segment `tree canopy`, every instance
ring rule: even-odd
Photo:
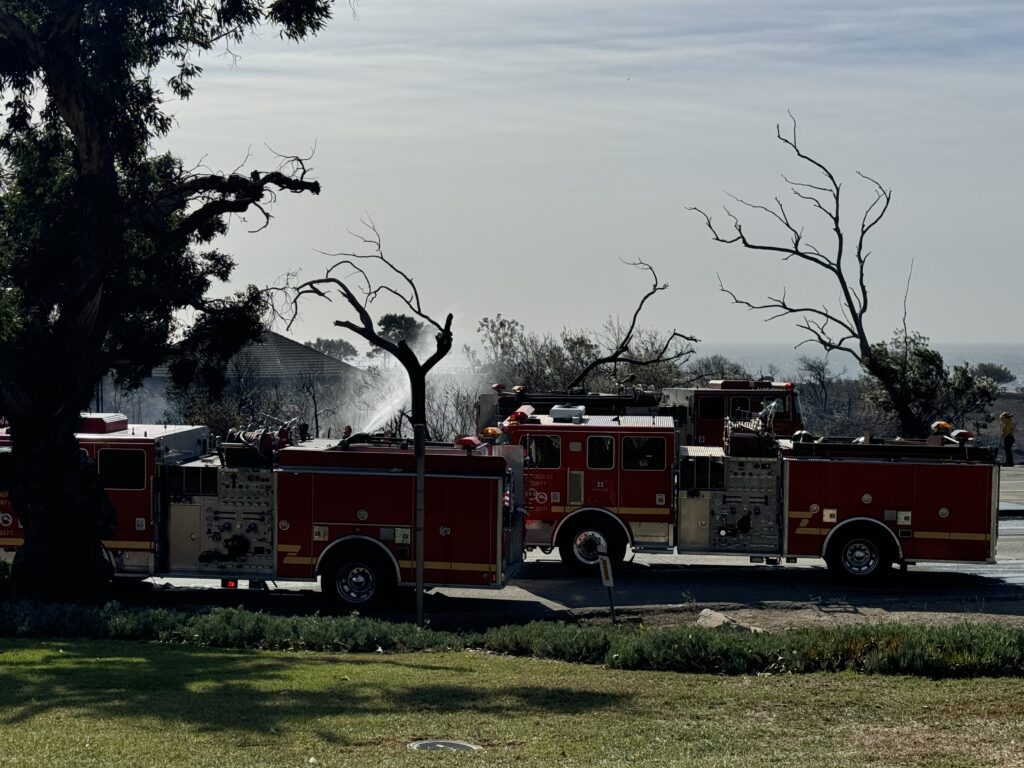
[[[269,223],[267,207],[279,192],[320,192],[302,157],[278,157],[271,169],[217,173],[189,168],[173,154],[153,152],[153,140],[166,136],[173,125],[168,100],[189,98],[202,71],[202,54],[228,46],[267,26],[288,40],[300,40],[320,30],[331,15],[330,0],[10,0],[0,5],[0,88],[6,100],[0,143],[0,360],[0,412],[10,420],[16,481],[11,497],[26,534],[15,568],[33,591],[52,594],[74,587],[89,592],[100,550],[97,539],[111,524],[93,468],[82,464],[74,437],[79,412],[88,405],[94,382],[111,369],[121,382],[136,382],[169,355],[173,341],[179,357],[172,370],[180,377],[205,376],[214,387],[218,382],[215,361],[223,361],[261,330],[262,294],[251,286],[225,299],[208,296],[212,283],[229,279],[235,261],[212,244],[236,214],[255,209]],[[188,326],[178,320],[182,308],[194,312]],[[61,577],[77,568],[82,577],[69,581]],[[157,72],[172,72],[162,83]]]
[[[338,338],[326,338],[318,337],[313,341],[309,341],[304,344],[309,347],[321,353],[329,356],[343,362],[358,356],[358,351],[354,345],[344,339]]]

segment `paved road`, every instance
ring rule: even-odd
[[[942,603],[948,611],[951,604],[989,600],[1020,600],[1024,615],[1024,519],[1001,520],[997,564],[931,564],[913,567],[882,589],[862,587],[855,589],[831,579],[822,561],[803,561],[796,565],[774,566],[752,565],[744,558],[688,558],[666,555],[638,556],[616,573],[615,601],[617,606],[636,607],[660,605],[741,603],[752,606],[790,602],[900,604],[909,607]],[[550,611],[607,608],[607,593],[598,580],[567,576],[554,555],[532,557],[501,597],[518,603],[536,599]],[[472,599],[468,590],[442,590],[442,594],[462,600]]]
[[[744,558],[687,558],[663,555],[640,555],[618,569],[614,594],[617,607],[640,609],[660,606],[737,604],[772,607],[811,603],[832,611],[854,611],[864,607],[930,611],[978,610],[980,605],[998,602],[1006,609],[1024,617],[1024,519],[1005,519],[1001,521],[996,565],[959,564],[914,566],[883,588],[852,588],[832,580],[820,561],[803,561],[796,565],[774,566],[752,565]],[[436,626],[471,627],[548,618],[562,618],[607,608],[607,593],[598,579],[567,575],[555,555],[532,554],[514,581],[502,591],[440,589],[426,595],[426,610]],[[244,591],[237,592],[196,590],[197,582],[161,582],[165,587],[148,585],[120,595],[123,601],[184,607],[199,604],[240,605],[276,613],[310,613],[323,610],[325,605],[311,585],[289,585],[270,594]],[[410,621],[413,615],[412,599],[407,599],[386,618]]]
[[[1000,472],[1000,509],[1012,509],[1024,512],[1024,466],[1018,465],[1011,468],[1003,467]]]

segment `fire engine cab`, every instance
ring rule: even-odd
[[[530,392],[518,386],[508,390],[502,385],[494,385],[493,392],[480,395],[476,408],[478,432],[502,422],[524,405],[545,413],[552,407],[583,406],[588,416],[668,416],[680,430],[678,437],[680,444],[722,446],[726,419],[741,420],[770,411],[771,419],[767,420],[775,434],[786,438],[804,429],[799,394],[791,382],[779,382],[766,378],[756,380],[712,380],[705,387],[683,388],[666,388],[660,392],[624,387],[617,393],[563,392]]]
[[[660,412],[672,415],[682,432],[681,439],[685,445],[722,446],[726,420],[738,421],[747,420],[758,414],[766,414],[765,423],[770,423],[773,433],[780,437],[788,437],[804,429],[799,394],[791,382],[778,382],[767,379],[755,380],[712,380],[703,388],[666,388],[662,393]]]
[[[748,556],[756,562],[794,562],[799,558],[824,558],[830,569],[845,578],[864,581],[884,576],[895,562],[904,565],[928,560],[994,562],[997,530],[998,470],[991,451],[976,447],[963,432],[957,438],[940,435],[925,440],[815,440],[804,433],[791,440],[777,438],[771,422],[778,408],[763,408],[761,415],[741,420],[724,419],[724,445],[680,445],[676,423],[664,416],[589,416],[583,406],[554,407],[542,416],[525,404],[505,420],[499,440],[522,446],[527,454],[524,478],[529,515],[525,544],[548,551],[557,548],[564,564],[579,571],[594,567],[602,549],[615,561],[621,561],[627,550]]]
[[[393,588],[415,584],[415,461],[410,441],[381,441],[362,434],[342,440],[294,440],[288,428],[243,433],[212,452],[209,430],[200,426],[132,425],[120,414],[84,415],[78,445],[93,461],[117,514],[117,534],[103,542],[115,575],[215,578],[224,581],[311,581],[320,577],[323,591],[341,605],[355,607],[381,601]],[[501,587],[521,564],[523,548],[522,459],[519,449],[482,445],[473,437],[457,445],[429,445],[426,454],[425,585]],[[0,556],[10,560],[24,539],[5,489],[0,490]],[[0,447],[10,445],[8,430],[0,428]]]

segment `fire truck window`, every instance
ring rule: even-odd
[[[535,468],[558,468],[560,464],[560,456],[561,450],[560,437],[549,435],[532,435],[527,438],[528,442],[527,454]]]
[[[592,436],[588,438],[587,453],[587,467],[593,469],[610,469],[614,467],[614,438],[610,436]]]
[[[725,398],[722,396],[714,396],[712,397],[704,397],[699,400],[699,419],[723,419],[725,415]]]
[[[663,470],[665,466],[665,439],[661,437],[637,437],[623,437],[623,456],[622,465],[625,470]]]
[[[780,420],[789,418],[788,405],[788,398],[782,397],[773,397],[767,394],[761,402],[754,402],[753,411],[759,412],[763,410],[773,403],[775,404],[774,418]]]
[[[124,490],[143,490],[146,486],[146,461],[145,452],[141,450],[113,449],[101,449],[98,453],[98,471],[102,486],[107,489]]]
[[[731,398],[731,418],[735,420],[745,419],[749,418],[750,410],[750,399],[746,396],[735,396]]]

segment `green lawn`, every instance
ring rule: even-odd
[[[0,641],[0,766],[218,766],[318,766],[470,765],[561,766],[633,765],[738,766],[1024,766],[1024,679],[946,680],[835,674],[770,677],[722,677],[622,671],[477,653],[438,653],[355,655],[222,651],[180,646],[104,641]],[[486,747],[481,753],[412,753],[405,748],[408,741],[433,737],[464,739]]]

